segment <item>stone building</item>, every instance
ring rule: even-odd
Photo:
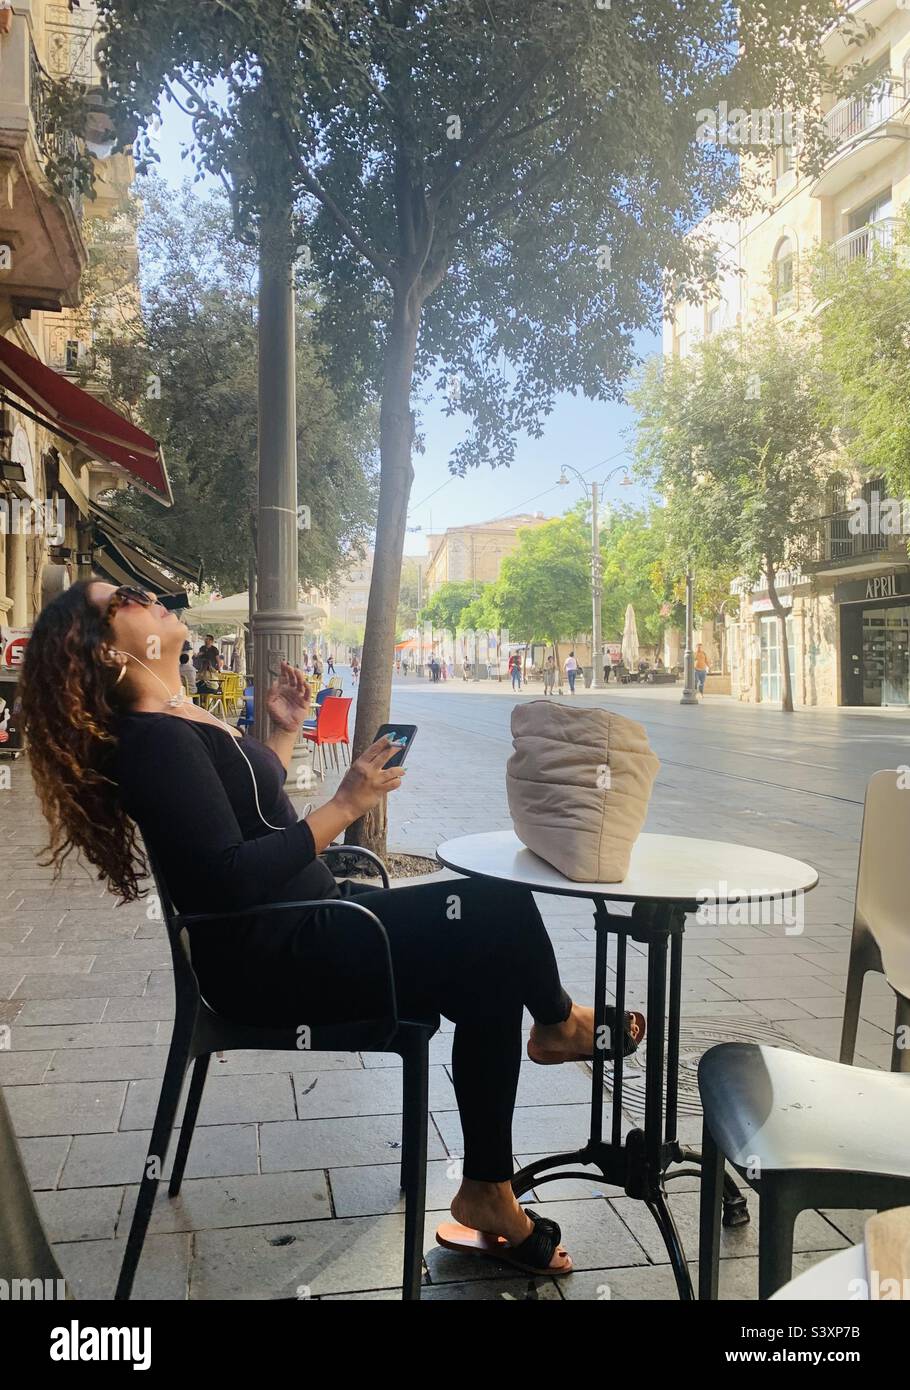
[[[850,6],[851,15],[875,27],[863,48],[849,47],[833,32],[828,41],[828,60],[836,65],[866,63],[863,91],[834,105],[822,116],[834,149],[821,173],[810,175],[800,168],[798,141],[783,137],[769,172],[771,207],[746,220],[711,223],[725,266],[714,297],[699,305],[678,304],[665,329],[664,353],[685,356],[703,337],[766,317],[809,320],[816,306],[806,268],[807,256],[819,243],[831,246],[837,264],[874,256],[878,247],[892,244],[898,216],[910,197],[910,9],[899,0],[860,0]],[[860,478],[847,458],[819,519],[815,557],[797,573],[782,574],[777,587],[788,610],[788,644],[795,702],[806,705],[906,706],[910,701],[910,573],[905,536],[851,529],[849,503],[857,495],[872,507],[887,492],[882,479]],[[780,625],[764,587],[737,584],[740,616],[727,619],[726,643],[733,693],[744,700],[777,702],[781,696]]]

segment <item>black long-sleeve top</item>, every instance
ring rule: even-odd
[[[298,818],[284,789],[285,769],[275,753],[250,735],[242,738],[243,755],[234,736],[216,726],[162,713],[128,712],[120,719],[113,773],[124,808],[138,825],[148,849],[155,858],[178,910],[183,913],[228,911],[267,902],[332,898],[339,896],[333,875],[318,857],[309,824]],[[269,830],[257,814],[250,766],[254,776],[263,818],[281,829]]]

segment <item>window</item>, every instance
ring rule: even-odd
[[[675,334],[674,339],[674,355],[681,359],[686,357],[686,333],[683,331]]]
[[[794,297],[795,246],[789,238],[784,238],[778,245],[774,255],[772,282],[774,307],[774,313],[781,312],[793,306]]]
[[[794,169],[795,165],[793,144],[788,141],[777,146],[774,155],[774,177],[776,182],[780,180]]]
[[[852,232],[892,216],[893,209],[892,192],[890,187],[848,214],[848,231]]]
[[[80,361],[80,344],[78,340],[67,340],[65,346],[65,366],[64,371],[74,373],[78,370]]]
[[[723,311],[723,306],[719,304],[709,309],[707,316],[707,334],[711,335],[719,331],[722,327]]]

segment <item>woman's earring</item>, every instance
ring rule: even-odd
[[[125,675],[126,671],[126,663],[124,662],[120,667],[118,675],[114,684],[117,685],[121,682]]]

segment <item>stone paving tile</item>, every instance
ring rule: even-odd
[[[89,973],[85,975],[73,976],[32,973],[24,976],[10,993],[19,998],[53,999],[67,997],[102,998],[139,995],[143,993],[148,972],[140,971],[122,971],[102,974]]]
[[[65,998],[56,1000],[24,1000],[18,1015],[18,1022],[24,1026],[101,1022],[107,1001],[96,999],[73,999]]]
[[[167,1001],[161,998],[149,998],[141,997],[122,998],[118,997],[107,1000],[102,1018],[105,1024],[160,1021],[170,1024],[174,1017],[173,1000]],[[171,1030],[169,1026],[157,1040],[163,1042],[168,1041]]]
[[[163,1073],[168,1050],[164,1045],[88,1049],[66,1048],[57,1052],[47,1074],[48,1081],[72,1081],[127,1080],[138,1078],[160,1077]]]
[[[219,1077],[207,1080],[198,1116],[200,1125],[214,1125],[246,1122],[292,1120],[295,1116],[294,1096],[290,1074],[277,1074]],[[128,1096],[119,1129],[126,1130],[151,1128],[160,1093],[160,1083],[156,1080],[141,1080],[128,1082]],[[188,1077],[182,1092],[180,1113],[185,1102],[189,1081]]]
[[[3,1089],[17,1136],[33,1136],[107,1132],[115,1130],[126,1097],[126,1082],[81,1084],[46,1084],[39,1086],[8,1086]]]
[[[0,1049],[0,1085],[7,1086],[17,1084],[37,1084],[44,1080],[54,1055],[53,1051],[41,1051],[15,1052]]]
[[[255,1074],[274,1072],[297,1072],[360,1071],[364,1068],[359,1053],[353,1052],[320,1052],[304,1049],[292,1051],[256,1051],[252,1050],[234,1051],[225,1054],[223,1059],[213,1058],[211,1065],[213,1073],[218,1075]]]
[[[668,1262],[669,1258],[656,1224],[644,1204],[631,1198],[612,1198],[610,1204],[641,1243],[651,1261],[656,1264]],[[794,1232],[794,1249],[802,1251],[831,1251],[842,1248],[849,1243],[840,1232],[815,1211],[804,1211],[797,1219]],[[738,1258],[758,1255],[758,1202],[749,1194],[750,1223],[737,1227],[721,1229],[721,1255]],[[691,1254],[698,1254],[698,1218],[699,1196],[696,1192],[670,1194],[670,1205],[684,1249]]]
[[[192,1236],[182,1233],[174,1235],[149,1235],[145,1243],[137,1272],[131,1300],[186,1300],[188,1286]],[[76,1300],[112,1300],[125,1250],[125,1240],[91,1241],[58,1244],[54,1252]]]
[[[150,1129],[107,1134],[76,1135],[71,1142],[58,1184],[61,1189],[137,1183],[143,1170],[151,1137]],[[258,1138],[256,1124],[200,1125],[195,1128],[185,1171],[186,1178],[220,1178],[258,1173]],[[178,1126],[174,1131],[162,1175],[169,1179],[180,1131]]]
[[[303,1298],[367,1289],[393,1288],[402,1281],[403,1216],[385,1216],[260,1226],[201,1232],[194,1237],[195,1255],[191,1266],[190,1295],[191,1299],[269,1299]]]
[[[372,1165],[333,1168],[328,1171],[335,1214],[340,1217],[350,1217],[387,1214],[404,1211],[404,1195],[399,1186],[399,1165],[394,1163],[381,1163]],[[446,1159],[427,1163],[427,1208],[435,1210],[447,1210],[458,1188],[460,1181],[460,1165],[457,1160]]]
[[[400,1073],[392,1069],[339,1070],[322,1073],[296,1073],[294,1079],[298,1115],[302,1119],[332,1118],[357,1115],[400,1114],[402,1107],[402,1086]],[[445,1067],[431,1066],[430,1071],[430,1106],[432,1110],[456,1109],[455,1093]]]
[[[116,1232],[117,1222],[123,1199],[123,1189],[119,1187],[105,1187],[92,1190],[48,1191],[38,1193],[36,1197],[39,1213],[52,1243],[75,1241],[87,1241],[113,1239]]]
[[[263,1123],[260,1128],[260,1150],[262,1172],[273,1172],[320,1167],[330,1168],[354,1165],[387,1163],[391,1159],[400,1161],[401,1126],[399,1115],[385,1115],[304,1121]],[[428,1157],[432,1159],[445,1158],[447,1150],[431,1125],[428,1140]]]
[[[49,1189],[57,1186],[68,1151],[73,1141],[69,1135],[32,1138],[19,1137],[19,1145],[33,1190]]]
[[[322,1171],[185,1179],[177,1197],[170,1198],[163,1183],[157,1194],[149,1229],[159,1233],[194,1232],[279,1223],[328,1221],[332,1216],[327,1179]],[[126,1193],[117,1234],[125,1238],[128,1233],[138,1188],[134,1187]]]
[[[13,1051],[39,1049],[111,1047],[153,1045],[158,1037],[158,1024],[154,1022],[134,1023],[105,1023],[78,1025],[55,1025],[27,1027],[15,1026],[11,1029],[11,1046]]]

